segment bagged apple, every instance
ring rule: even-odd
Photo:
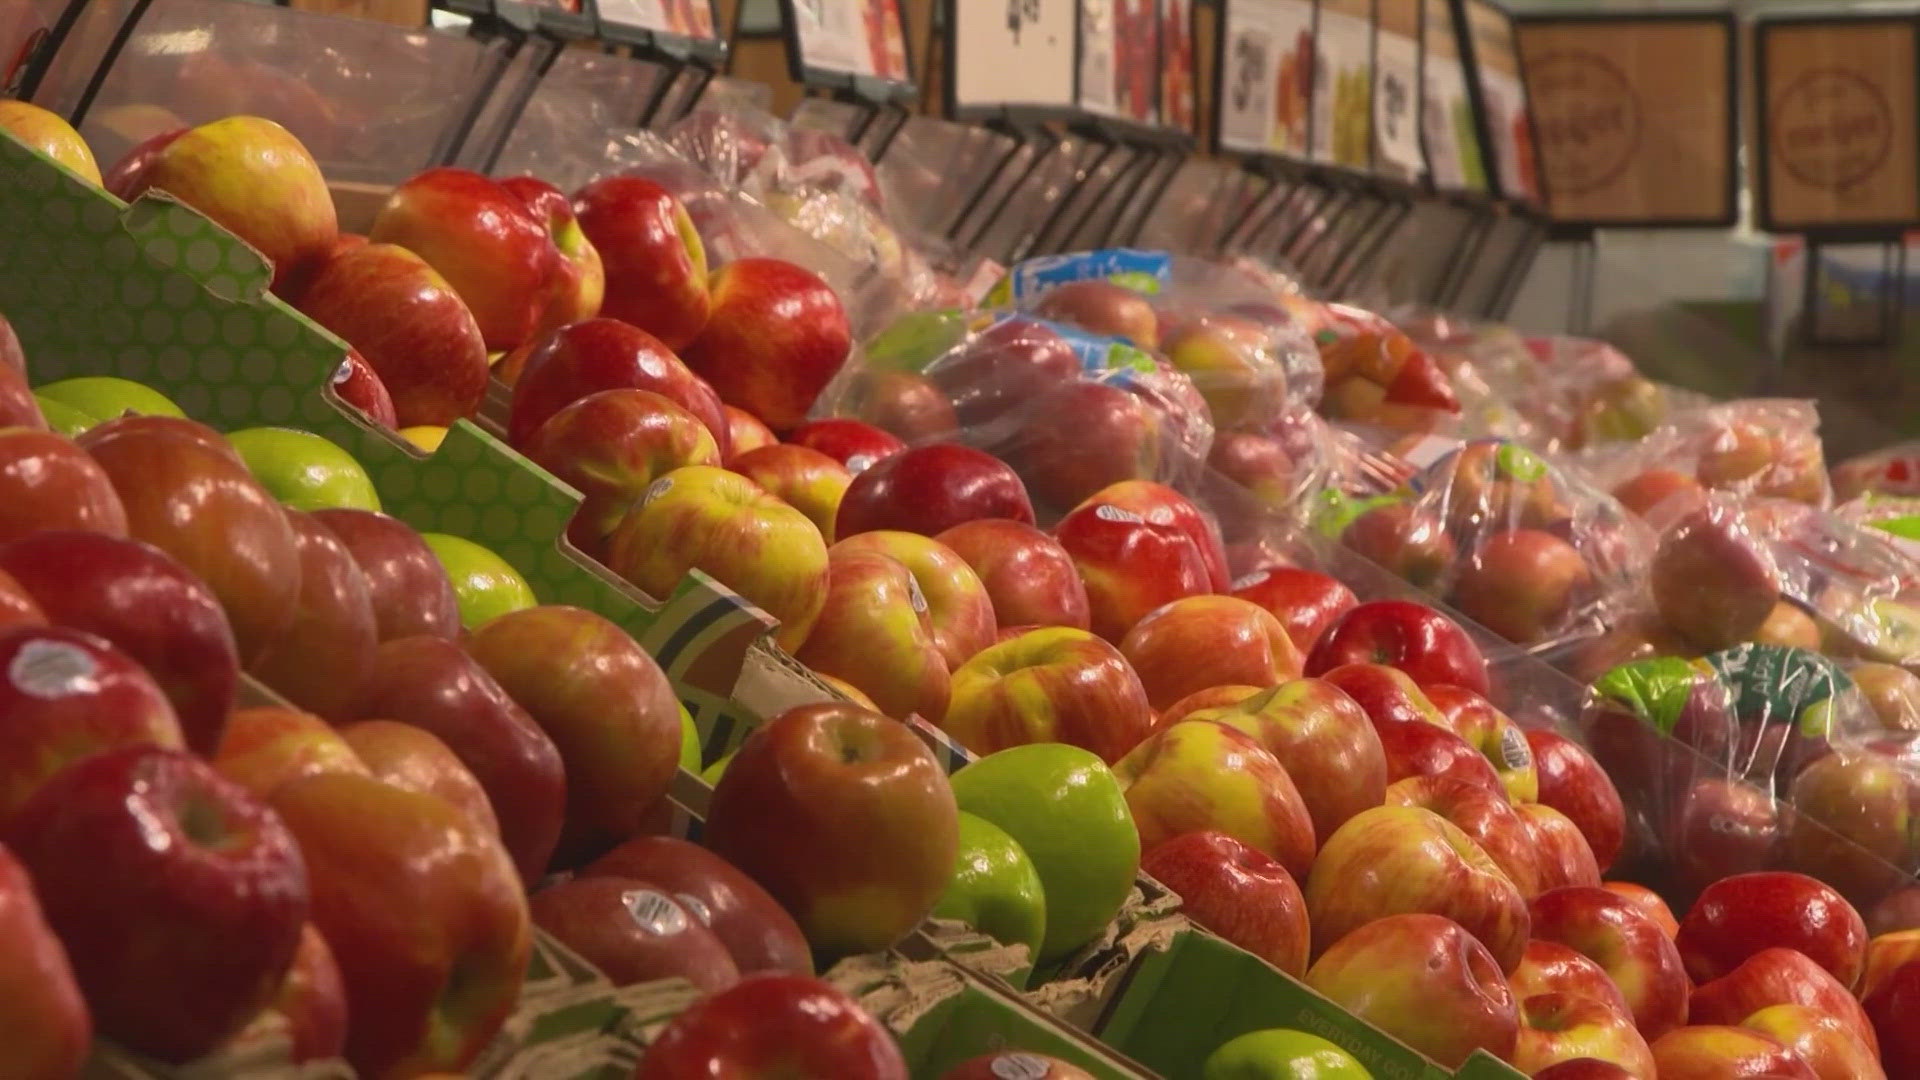
[[[1799,502],[1821,507],[1831,505],[1833,495],[1819,433],[1819,421],[1814,402],[1785,399],[1749,399],[1680,410],[1636,442],[1593,445],[1580,455],[1576,464],[1638,513],[1645,514],[1668,496],[1681,492],[1690,498],[1700,489]]]
[[[1305,322],[1320,355],[1327,387],[1320,408],[1329,418],[1368,421],[1404,430],[1427,432],[1450,430],[1461,411],[1460,399],[1437,359],[1381,315],[1355,306],[1296,298],[1289,306]]]
[[[1852,458],[1831,467],[1831,482],[1837,499],[1850,500],[1866,495],[1905,497],[1920,496],[1920,443],[1904,442]]]

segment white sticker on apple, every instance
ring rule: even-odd
[[[704,925],[712,926],[712,913],[710,908],[701,898],[685,893],[674,893],[674,899]]]
[[[1134,524],[1144,523],[1145,519],[1139,514],[1127,509],[1109,504],[1104,503],[1095,508],[1095,517],[1111,522]]]
[[[876,463],[877,459],[875,455],[867,453],[859,453],[850,456],[845,463],[850,474],[857,474],[864,471]]]
[[[1045,1080],[1052,1068],[1046,1061],[1033,1055],[1021,1053],[1014,1053],[1000,1056],[994,1059],[988,1070],[999,1080]]]
[[[909,574],[910,604],[915,612],[919,614],[925,614],[928,610],[929,606],[922,589],[917,579]]]
[[[1500,739],[1500,753],[1504,768],[1511,771],[1527,768],[1532,765],[1533,759],[1530,746],[1521,730],[1515,726],[1503,729]]]
[[[1271,570],[1263,568],[1252,572],[1234,580],[1230,586],[1231,591],[1237,592],[1265,582],[1271,575]]]
[[[344,358],[337,367],[330,380],[332,385],[337,387],[342,385],[351,379],[353,372],[353,368],[350,361]]]
[[[671,477],[661,477],[653,482],[645,491],[641,504],[644,507],[665,494],[673,487],[673,481]]]
[[[8,666],[8,680],[19,690],[29,696],[47,700],[54,700],[94,690],[97,685],[94,679],[98,666],[94,658],[79,647],[63,641],[35,639],[23,644]]]
[[[688,927],[687,912],[665,894],[649,889],[636,889],[623,892],[621,898],[631,917],[642,930],[658,936],[667,936],[683,933]]]

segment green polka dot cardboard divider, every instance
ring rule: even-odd
[[[265,292],[270,273],[258,253],[199,214],[161,195],[123,204],[0,131],[0,307],[21,337],[35,383],[82,375],[113,375],[144,382],[173,398],[187,414],[224,431],[259,425],[295,426],[324,436],[351,452],[371,474],[386,510],[418,529],[462,536],[496,551],[528,580],[540,601],[585,607],[618,622],[658,659],[703,725],[732,723],[730,699],[751,646],[774,626],[772,618],[702,573],[692,573],[664,602],[652,602],[602,569],[563,550],[561,536],[578,503],[578,494],[468,421],[457,423],[438,452],[428,457],[337,403],[329,386],[346,346]]]

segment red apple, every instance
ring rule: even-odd
[[[1653,468],[1641,472],[1616,486],[1611,493],[1627,509],[1643,517],[1657,517],[1662,520],[1672,520],[1704,506],[1706,501],[1705,490],[1693,476],[1671,469]],[[1655,507],[1662,507],[1656,516]]]
[[[984,585],[965,560],[937,540],[919,534],[889,530],[877,530],[858,534],[836,543],[831,551],[866,551],[889,555],[906,567],[913,576],[926,611],[934,641],[952,671],[994,642],[996,630],[995,611]]]
[[[1452,776],[1484,787],[1491,792],[1505,795],[1506,789],[1488,761],[1481,753],[1450,730],[1420,721],[1389,720],[1374,722],[1386,760],[1389,783],[1416,776]]]
[[[355,714],[362,719],[394,719],[426,729],[443,740],[477,778],[499,815],[502,841],[524,881],[535,882],[544,874],[561,832],[566,786],[561,757],[553,742],[485,669],[456,644],[440,638],[423,636],[386,641],[378,649]]]
[[[911,570],[897,558],[868,547],[835,547],[828,554],[827,586],[818,618],[794,657],[805,665],[853,684],[874,700],[887,715],[905,717],[913,713],[938,723],[948,709],[951,690],[951,671],[935,637],[926,600]]]
[[[1168,456],[1178,453],[1164,429],[1163,412],[1146,398],[1124,387],[1103,382],[1075,381],[1061,384],[1029,404],[1023,412],[1024,422],[1003,447],[1005,456],[1016,464],[1043,505],[1070,507],[1113,484],[1129,481],[1149,481],[1169,467]],[[1074,418],[1071,424],[1060,422],[1065,416]]]
[[[1404,600],[1367,601],[1352,608],[1327,628],[1307,658],[1306,674],[1319,676],[1340,665],[1361,663],[1382,664],[1404,671],[1422,688],[1437,684],[1454,685],[1487,697],[1489,684],[1486,663],[1477,646],[1458,623],[1428,606]]]
[[[582,550],[596,555],[623,517],[642,501],[653,482],[668,472],[687,465],[720,465],[720,450],[702,420],[667,397],[647,390],[623,388],[595,392],[564,406],[543,422],[520,448],[527,457],[579,491],[584,499],[569,535]]]
[[[1435,914],[1405,913],[1372,920],[1339,939],[1318,958],[1305,976],[1306,984],[1348,1012],[1449,1069],[1458,1067],[1478,1049],[1504,1059],[1512,1053],[1519,1033],[1518,1009],[1495,958],[1482,943],[1452,920]]]
[[[34,792],[71,762],[115,747],[144,744],[175,748],[185,744],[179,723],[167,698],[137,663],[102,639],[74,629],[25,625],[0,630],[0,710],[7,720],[0,728],[0,828]]]
[[[1626,824],[1624,806],[1617,790],[1603,768],[1585,748],[1556,732],[1538,728],[1525,731],[1538,779],[1538,800],[1572,820],[1585,838],[1602,874],[1615,863],[1624,843]]]
[[[1083,370],[1079,354],[1054,328],[1035,320],[1014,315],[994,323],[961,348],[931,364],[926,374],[953,404],[958,421],[970,428],[979,428],[1018,410],[1023,410],[1049,392],[1079,377]]]
[[[1189,718],[1211,719],[1217,722],[1239,713],[1234,707],[1251,698],[1277,688],[1264,688],[1246,685],[1224,685],[1205,688],[1188,695],[1159,712],[1156,727],[1167,726]],[[1371,731],[1371,727],[1361,714],[1358,720]],[[1384,787],[1384,763],[1382,769],[1382,782]]]
[[[697,1080],[701,1077],[775,1075],[789,1069],[807,1076],[859,1078],[863,1080],[907,1080],[910,1074],[892,1035],[839,989],[811,977],[763,972],[743,979],[736,986],[704,998],[672,1020],[651,1044],[634,1073],[634,1080]]]
[[[236,710],[226,722],[217,751],[209,758],[220,774],[261,798],[269,798],[284,782],[324,772],[346,772],[368,776],[368,770],[352,746],[325,721],[311,714],[271,705]]]
[[[655,181],[635,176],[609,176],[589,184],[575,194],[573,207],[580,226],[600,256],[605,272],[605,294],[601,310],[607,316],[646,330],[677,351],[687,347],[706,325],[713,302],[708,289],[708,269],[705,247],[687,212],[673,194]]]
[[[851,334],[847,316],[831,286],[809,270],[777,259],[749,257],[737,259],[716,270],[708,283],[713,305],[705,327],[683,351],[688,366],[711,382],[722,399],[754,414],[776,431],[790,430],[804,422],[815,400],[850,354]]]
[[[951,788],[930,750],[903,724],[854,705],[826,704],[797,707],[775,717],[747,738],[717,783],[707,819],[706,840],[715,852],[751,875],[794,916],[815,948],[829,954],[870,951],[891,946],[920,923],[938,900],[952,874],[958,849],[958,814]],[[773,820],[785,823],[778,831],[766,828]]]
[[[497,616],[474,631],[466,644],[467,651],[550,739],[564,767],[567,813],[559,849],[562,863],[570,866],[637,832],[665,796],[676,772],[681,738],[678,703],[672,683],[652,657],[619,626],[591,611],[548,604]]]
[[[1484,537],[1463,564],[1452,586],[1452,602],[1463,614],[1508,640],[1523,644],[1539,642],[1558,632],[1593,589],[1593,573],[1578,549],[1552,533],[1534,529],[1510,529]]]
[[[1035,742],[1062,742],[1089,750],[1111,764],[1134,748],[1153,728],[1153,714],[1138,676],[1116,648],[1088,632],[1068,627],[1028,628],[981,651],[952,673],[951,698],[940,726],[977,756]]]
[[[342,725],[337,733],[372,777],[402,789],[433,795],[456,807],[496,839],[500,834],[499,821],[484,788],[449,746],[437,736],[418,726],[387,720],[365,720]]]
[[[0,543],[43,529],[73,529],[123,536],[127,533],[127,515],[110,479],[86,453],[70,441],[52,432],[22,427],[0,428]]]
[[[0,364],[12,368],[16,371],[24,373],[27,367],[24,351],[20,344],[17,334],[4,316],[0,314]]]
[[[1412,776],[1389,785],[1385,794],[1385,806],[1414,806],[1431,811],[1458,827],[1493,860],[1524,897],[1529,898],[1539,892],[1540,869],[1532,832],[1514,808],[1499,795],[1478,784],[1451,776]]]
[[[1310,940],[1305,900],[1291,875],[1276,861],[1240,841],[1219,832],[1194,832],[1173,837],[1147,850],[1140,869],[1181,897],[1183,912],[1196,923],[1297,978],[1306,972]]]
[[[449,283],[418,255],[393,244],[366,244],[335,255],[325,262],[298,298],[298,310],[350,344],[366,360],[390,394],[397,427],[445,426],[478,410],[488,382],[487,347],[473,316]]]
[[[270,120],[252,116],[229,116],[185,131],[165,134],[136,149],[140,162],[113,170],[122,197],[131,199],[150,189],[166,192],[239,237],[269,261],[278,286],[311,261],[324,256],[339,234],[334,206],[319,167],[305,146],[284,128]]]
[[[1669,938],[1677,938],[1679,925],[1666,901],[1657,893],[1643,885],[1625,881],[1604,881],[1603,887],[1621,896],[1634,904],[1655,921]]]
[[[1778,599],[1777,567],[1761,536],[1756,535],[1730,506],[1713,505],[1688,514],[1663,536],[1651,562],[1650,581],[1654,599],[1664,619],[1699,649],[1709,651],[1727,648],[1752,637],[1770,615]]]
[[[464,1070],[496,1034],[517,1002],[532,945],[522,886],[501,843],[442,799],[359,776],[325,773],[293,782],[277,790],[271,804],[297,839],[308,869],[313,921],[334,952],[345,987],[350,1018],[345,1056],[361,1075],[413,1075]]]
[[[1139,675],[1154,708],[1165,708],[1188,694],[1212,686],[1231,684],[1271,686],[1300,676],[1300,656],[1281,623],[1259,605],[1233,597],[1208,595],[1180,598],[1148,613],[1125,634],[1120,649]]]
[[[1776,947],[1795,949],[1822,966],[1844,986],[1852,989],[1864,970],[1868,937],[1864,921],[1856,910],[1830,886],[1804,875],[1778,871],[1743,874],[1716,881],[1700,894],[1682,922],[1676,940],[1690,977],[1699,985],[1727,975],[1761,948]]]
[[[1737,1023],[1771,1005],[1798,1004],[1835,1017],[1846,1023],[1877,1055],[1879,1046],[1870,1020],[1850,991],[1815,961],[1788,947],[1767,947],[1755,952],[1725,975],[1696,986],[1689,1003],[1688,1022],[1695,1024]]]
[[[1152,305],[1141,293],[1104,279],[1089,279],[1063,284],[1050,289],[1034,303],[1034,312],[1041,317],[1067,322],[1096,334],[1125,338],[1142,349],[1157,349],[1159,341],[1159,319]]]
[[[1286,508],[1302,483],[1301,471],[1286,444],[1270,435],[1242,431],[1217,434],[1208,454],[1208,467],[1244,491],[1259,513]]]
[[[1182,716],[1179,703],[1163,712],[1162,727],[1184,718],[1205,719],[1237,728],[1251,735],[1288,770],[1313,820],[1318,843],[1324,843],[1338,827],[1355,815],[1382,802],[1387,786],[1387,760],[1379,735],[1363,710],[1341,690],[1322,680],[1302,678],[1240,696],[1226,705],[1192,711]]]
[[[49,427],[30,388],[23,369],[0,361],[0,428],[18,427],[45,431]]]
[[[1786,817],[1781,847],[1786,866],[1826,882],[1844,894],[1864,899],[1877,897],[1906,882],[1916,854],[1912,785],[1903,764],[1878,753],[1833,754],[1812,762],[1794,778],[1789,799],[1795,811]]]
[[[0,546],[0,573],[10,576],[50,622],[99,635],[144,668],[169,699],[189,747],[208,754],[218,742],[239,679],[236,647],[225,615],[207,587],[172,558],[152,545],[93,532],[43,531]]]
[[[1522,1001],[1537,995],[1550,994],[1594,1000],[1624,1015],[1630,1015],[1630,1007],[1623,993],[1603,968],[1582,954],[1557,942],[1535,939],[1528,942],[1520,964],[1510,973],[1508,980],[1517,1000]]]
[[[41,608],[24,586],[4,570],[0,570],[0,628],[18,625],[45,625],[47,620]],[[4,546],[0,546],[0,553],[4,553]]]
[[[727,464],[747,452],[775,444],[780,441],[766,425],[751,414],[734,406],[723,404],[722,408],[728,427],[729,454]]]
[[[1598,964],[1609,975],[1625,997],[1641,1035],[1654,1040],[1687,1022],[1689,985],[1682,960],[1673,942],[1640,908],[1617,894],[1599,887],[1575,886],[1549,890],[1530,901],[1533,936],[1566,945]]]
[[[673,978],[685,979],[700,991],[710,993],[737,984],[740,974],[724,945],[696,915],[674,898],[648,883],[617,876],[597,875],[570,879],[544,888],[532,897],[528,906],[534,924],[589,961],[617,987]]]
[[[1913,1076],[1920,1067],[1920,1027],[1915,1024],[1915,1017],[1920,1015],[1920,962],[1907,962],[1896,969],[1862,999],[1864,1010],[1875,1027],[1882,1054],[1882,1061],[1891,1076]]]
[[[527,446],[535,433],[551,416],[584,397],[610,389],[635,389],[655,392],[694,415],[706,426],[723,458],[730,452],[729,427],[716,391],[684,364],[660,340],[645,331],[611,318],[595,318],[558,329],[537,341],[516,384],[507,422],[508,441],[517,448]]]
[[[1530,830],[1538,859],[1540,888],[1544,891],[1572,886],[1595,887],[1601,885],[1601,872],[1589,846],[1575,824],[1563,814],[1542,803],[1517,804],[1515,809]]]
[[[585,876],[606,875],[640,881],[668,892],[712,930],[727,949],[742,975],[771,970],[803,975],[813,974],[814,964],[805,938],[796,922],[767,892],[740,870],[701,846],[661,835],[629,839],[580,871]]]
[[[966,561],[979,576],[990,598],[999,627],[1035,625],[1070,627],[1085,630],[1089,625],[1088,596],[1071,557],[1057,541],[1028,524],[1012,520],[987,518],[965,522],[939,533],[936,538]]]
[[[390,392],[369,363],[356,350],[350,349],[331,378],[330,384],[334,392],[343,401],[359,410],[372,422],[382,427],[395,430],[398,426],[396,411]]]
[[[1447,718],[1412,677],[1398,668],[1371,662],[1338,665],[1322,672],[1323,680],[1347,693],[1367,714],[1376,726],[1399,722],[1426,724],[1454,734]]]
[[[800,512],[738,474],[710,466],[686,466],[656,480],[642,504],[626,516],[610,538],[607,559],[610,568],[654,597],[670,597],[690,570],[700,569],[780,621],[773,639],[788,651],[797,650],[813,631],[827,601],[829,584],[827,544],[817,528]]]
[[[1342,582],[1319,572],[1292,567],[1271,566],[1237,579],[1232,583],[1232,595],[1260,605],[1278,618],[1303,656],[1310,652],[1327,628],[1358,602],[1353,592]]]
[[[350,551],[318,519],[291,509],[286,514],[295,531],[300,558],[300,588],[292,621],[261,648],[245,666],[248,672],[298,706],[328,718],[341,719],[351,713],[371,666],[378,639],[377,625],[366,581]]]
[[[378,637],[382,641],[418,635],[456,639],[461,631],[457,602],[447,572],[417,532],[399,520],[376,512],[345,508],[315,510],[312,515],[346,546],[363,574],[374,611]]]
[[[954,409],[945,395],[926,377],[904,371],[872,370],[863,373],[849,383],[838,407],[864,421],[909,443],[918,443],[953,438],[960,427]]]
[[[1728,1025],[1693,1025],[1675,1029],[1651,1041],[1650,1047],[1659,1080],[1725,1080],[1729,1078],[1782,1078],[1786,1080],[1818,1080],[1813,1071],[1780,1042],[1760,1032]]]
[[[1529,803],[1537,800],[1539,789],[1538,776],[1531,748],[1523,731],[1504,713],[1478,694],[1455,686],[1435,684],[1425,688],[1428,698],[1442,713],[1451,729],[1486,757],[1497,773],[1507,794],[1517,803]]]
[[[1340,544],[1418,588],[1427,589],[1436,587],[1452,568],[1457,556],[1456,546],[1436,515],[1406,503],[1391,503],[1371,508],[1358,516],[1341,532]]]
[[[1641,1076],[1631,1072],[1612,1062],[1591,1058],[1577,1058],[1555,1063],[1533,1074],[1533,1080],[1642,1080]]]
[[[1520,999],[1521,1028],[1510,1063],[1530,1076],[1561,1061],[1595,1058],[1615,1062],[1637,1076],[1653,1076],[1653,1054],[1627,1014],[1594,999],[1558,993],[1548,993]]]
[[[980,450],[954,443],[937,443],[901,450],[856,473],[841,503],[835,534],[838,539],[877,529],[894,529],[931,536],[968,521],[986,518],[1008,519],[1031,525],[1034,520],[1032,507],[1022,482],[1006,464]]]
[[[1224,593],[1230,590],[1232,583],[1220,532],[1213,520],[1193,501],[1175,489],[1149,480],[1131,480],[1109,485],[1086,499],[1082,506],[1105,506],[1132,513],[1153,524],[1173,527],[1188,537],[1199,552],[1206,567],[1211,592]]]
[[[298,1063],[336,1059],[343,1053],[347,1023],[345,992],[337,963],[328,944],[311,922],[303,925],[294,958],[286,976],[266,1012],[255,1018],[258,1025],[263,1018],[272,1022],[288,1039],[291,1061]]]
[[[1316,950],[1321,952],[1370,921],[1390,915],[1420,912],[1448,917],[1485,945],[1504,972],[1518,965],[1529,936],[1527,902],[1513,882],[1467,834],[1439,815],[1418,807],[1389,805],[1362,812],[1338,829],[1322,850],[1305,885]]]
[[[367,233],[370,243],[398,245],[420,256],[448,281],[473,315],[489,351],[513,349],[533,335],[545,310],[560,258],[544,220],[535,217],[522,200],[494,180],[468,170],[444,167],[423,171],[392,190]]]
[[[23,1080],[58,1080],[79,1075],[90,1050],[92,1020],[63,947],[46,920],[25,869],[6,847],[0,844],[0,939],[10,943],[0,958],[0,1034],[0,1073]]]
[[[1316,864],[1313,824],[1286,769],[1250,735],[1222,724],[1194,719],[1157,730],[1112,766],[1122,787],[1144,850],[1184,833],[1209,830],[1224,833],[1271,857],[1298,879]]]
[[[790,444],[776,444],[732,456],[726,467],[753,480],[766,490],[806,514],[824,536],[834,535],[836,518],[840,503],[853,477],[838,461],[818,451]]]
[[[1086,503],[1066,516],[1055,528],[1055,538],[1074,561],[1089,597],[1091,630],[1110,641],[1119,642],[1140,619],[1165,603],[1211,591],[1208,560],[1189,535],[1176,526],[1149,521],[1134,511],[1101,503]]]
[[[580,222],[568,197],[554,185],[527,174],[500,180],[499,185],[524,205],[534,219],[544,226],[558,254],[537,329],[543,331],[595,317],[603,306],[607,278],[602,257]]]
[[[817,450],[839,461],[853,474],[858,475],[880,461],[904,449],[906,444],[897,437],[861,421],[843,418],[830,418],[808,422],[794,429],[786,440],[790,443]]]
[[[1840,1019],[1797,1004],[1780,1004],[1759,1010],[1742,1022],[1742,1027],[1771,1036],[1811,1069],[1820,1080],[1885,1080],[1886,1075],[1876,1054]]]
[[[7,840],[30,875],[49,924],[60,937],[101,1034],[140,1052],[177,1064],[204,1054],[238,1031],[274,997],[293,960],[308,907],[308,875],[293,837],[268,807],[185,752],[148,745],[123,747],[82,760],[57,775],[19,809],[8,825]]]

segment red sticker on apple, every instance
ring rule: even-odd
[[[660,936],[669,936],[683,933],[688,927],[688,917],[685,910],[664,894],[653,890],[635,889],[622,893],[622,902],[637,925],[646,932]]]
[[[16,688],[27,695],[45,700],[53,700],[93,690],[98,666],[93,657],[74,645],[56,640],[36,639],[24,643],[8,665],[8,678]]]
[[[1030,1054],[1014,1053],[994,1058],[988,1070],[999,1080],[1045,1080],[1051,1070],[1050,1065],[1045,1061]]]

